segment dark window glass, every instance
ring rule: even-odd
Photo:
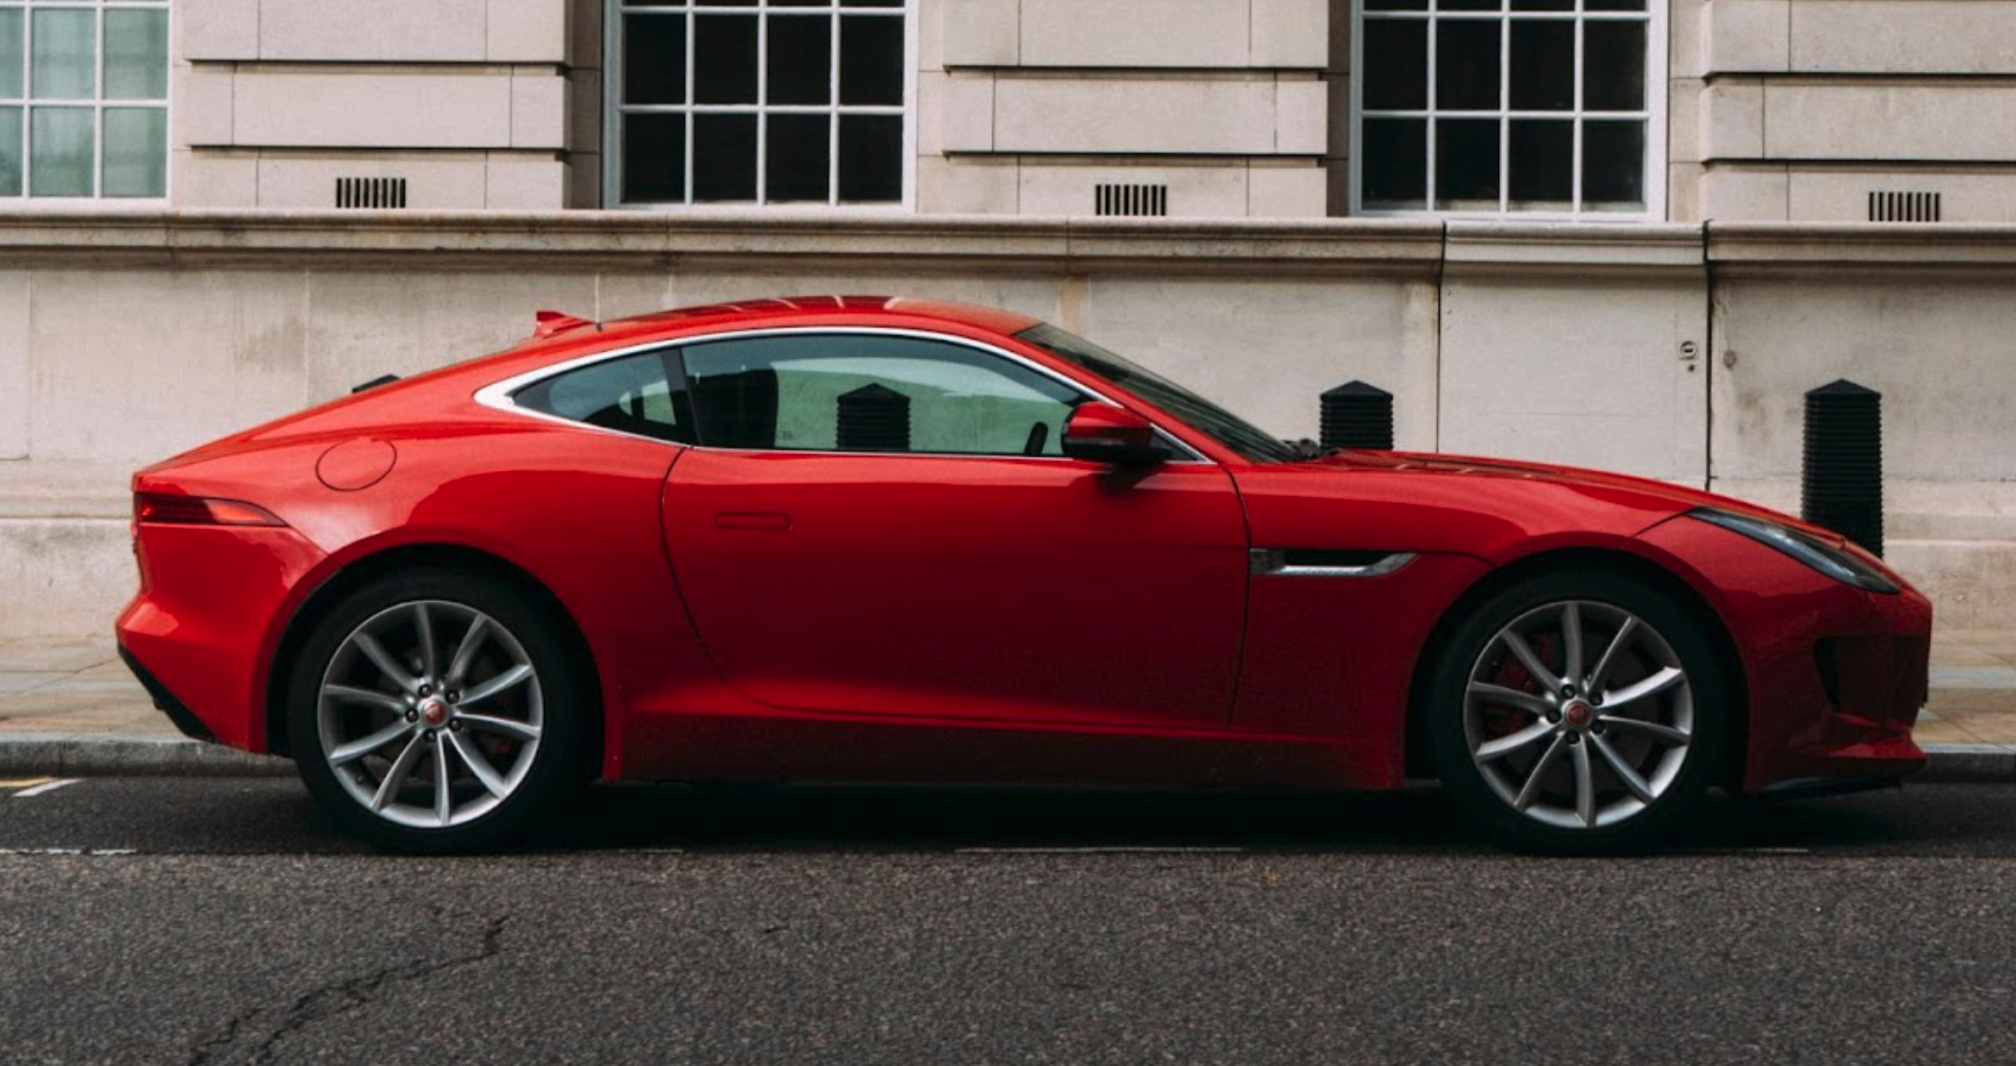
[[[1368,205],[1383,209],[1420,209],[1426,207],[1426,137],[1427,121],[1414,119],[1365,119],[1363,125],[1362,198]]]
[[[671,384],[665,356],[654,351],[587,365],[521,388],[512,398],[521,407],[609,429],[670,441],[688,441],[681,412],[685,399]]]
[[[1575,47],[1575,24],[1561,20],[1514,20],[1511,27],[1509,81],[1512,110],[1535,111],[1565,111],[1574,109]]]
[[[903,6],[904,0],[841,0],[841,6],[846,7],[873,8],[899,8]]]
[[[766,199],[773,201],[826,201],[828,197],[830,145],[830,119],[825,115],[797,115],[773,114],[768,119],[766,137]]]
[[[1426,11],[1428,6],[1427,0],[1365,0],[1364,10],[1369,11]]]
[[[904,23],[902,19],[853,17],[841,19],[840,103],[852,105],[899,105],[903,103]]]
[[[1646,25],[1641,22],[1619,22],[1591,21],[1585,25],[1584,60],[1584,110],[1638,111],[1645,107]]]
[[[1644,176],[1646,140],[1644,123],[1640,121],[1589,121],[1584,127],[1583,191],[1585,204],[1619,210],[1641,209],[1645,200]]]
[[[755,103],[757,98],[757,17],[738,15],[700,15],[695,17],[695,59],[694,100],[702,104]]]
[[[1428,104],[1425,76],[1427,53],[1427,21],[1382,19],[1364,22],[1364,108],[1381,110],[1423,110]]]
[[[1574,9],[1575,5],[1574,0],[1511,0],[1510,8],[1514,11],[1569,11]]]
[[[830,103],[832,74],[831,53],[832,20],[827,17],[772,17],[768,27],[768,102],[773,104],[822,105]]]
[[[1499,122],[1495,120],[1444,119],[1436,122],[1436,162],[1437,209],[1497,210],[1499,195]]]
[[[1439,9],[1443,11],[1497,11],[1501,9],[1500,0],[1440,0]]]
[[[1572,208],[1573,186],[1574,123],[1570,121],[1512,120],[1510,124],[1508,151],[1508,193],[1512,209],[1566,211]]]
[[[677,104],[685,102],[686,16],[681,15],[630,15],[625,18],[624,59],[624,102],[632,104]]]
[[[916,338],[867,335],[807,334],[694,343],[682,355],[701,444],[727,448],[997,455],[1060,455],[1061,425],[1083,395],[1070,386],[994,355],[957,345]]]
[[[752,114],[702,114],[693,115],[694,153],[693,196],[694,201],[753,201],[756,197],[756,116]]]
[[[685,195],[685,116],[678,114],[632,114],[624,117],[623,196],[629,202],[683,202]]]
[[[848,202],[887,202],[900,200],[902,196],[902,154],[903,124],[900,116],[844,115],[840,118],[839,141],[839,199]]]
[[[1593,11],[1627,11],[1642,12],[1646,10],[1645,0],[1586,0],[1585,9]]]
[[[1490,110],[1500,107],[1500,24],[1495,21],[1445,20],[1437,26],[1437,92],[1435,106],[1443,110]]]

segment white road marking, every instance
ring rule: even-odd
[[[46,794],[69,785],[76,784],[81,779],[56,779],[45,782],[15,793],[13,798],[30,798]]]
[[[118,857],[136,855],[138,849],[71,848],[51,847],[49,848],[0,848],[0,857],[24,856],[55,857]]]
[[[28,788],[46,783],[54,779],[47,777],[32,778],[11,780],[0,780],[0,789],[11,789]]]
[[[974,847],[954,849],[957,854],[1026,854],[1049,855],[1089,854],[1220,854],[1241,853],[1247,850],[1241,847],[1130,846],[1054,847]]]

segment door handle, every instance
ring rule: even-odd
[[[788,514],[773,513],[731,512],[729,513],[717,513],[715,520],[716,527],[724,529],[786,531],[792,526],[792,519]]]

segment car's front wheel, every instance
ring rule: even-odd
[[[1561,572],[1533,577],[1510,585],[1478,604],[1459,622],[1436,664],[1428,697],[1430,738],[1438,774],[1460,810],[1499,841],[1522,850],[1562,854],[1598,853],[1642,846],[1670,830],[1693,808],[1714,778],[1728,720],[1720,664],[1699,620],[1661,591],[1622,574]]]
[[[455,851],[493,847],[520,833],[581,779],[584,715],[589,705],[567,647],[530,599],[511,587],[455,571],[429,570],[393,575],[360,587],[322,616],[292,667],[288,721],[296,762],[310,792],[349,829],[380,846],[404,850]]]

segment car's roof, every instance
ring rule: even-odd
[[[895,317],[931,319],[1010,335],[1040,323],[1038,318],[995,308],[902,297],[871,295],[829,295],[767,298],[671,309],[604,324],[606,329],[681,329],[712,324],[723,320],[746,324],[843,317]]]

